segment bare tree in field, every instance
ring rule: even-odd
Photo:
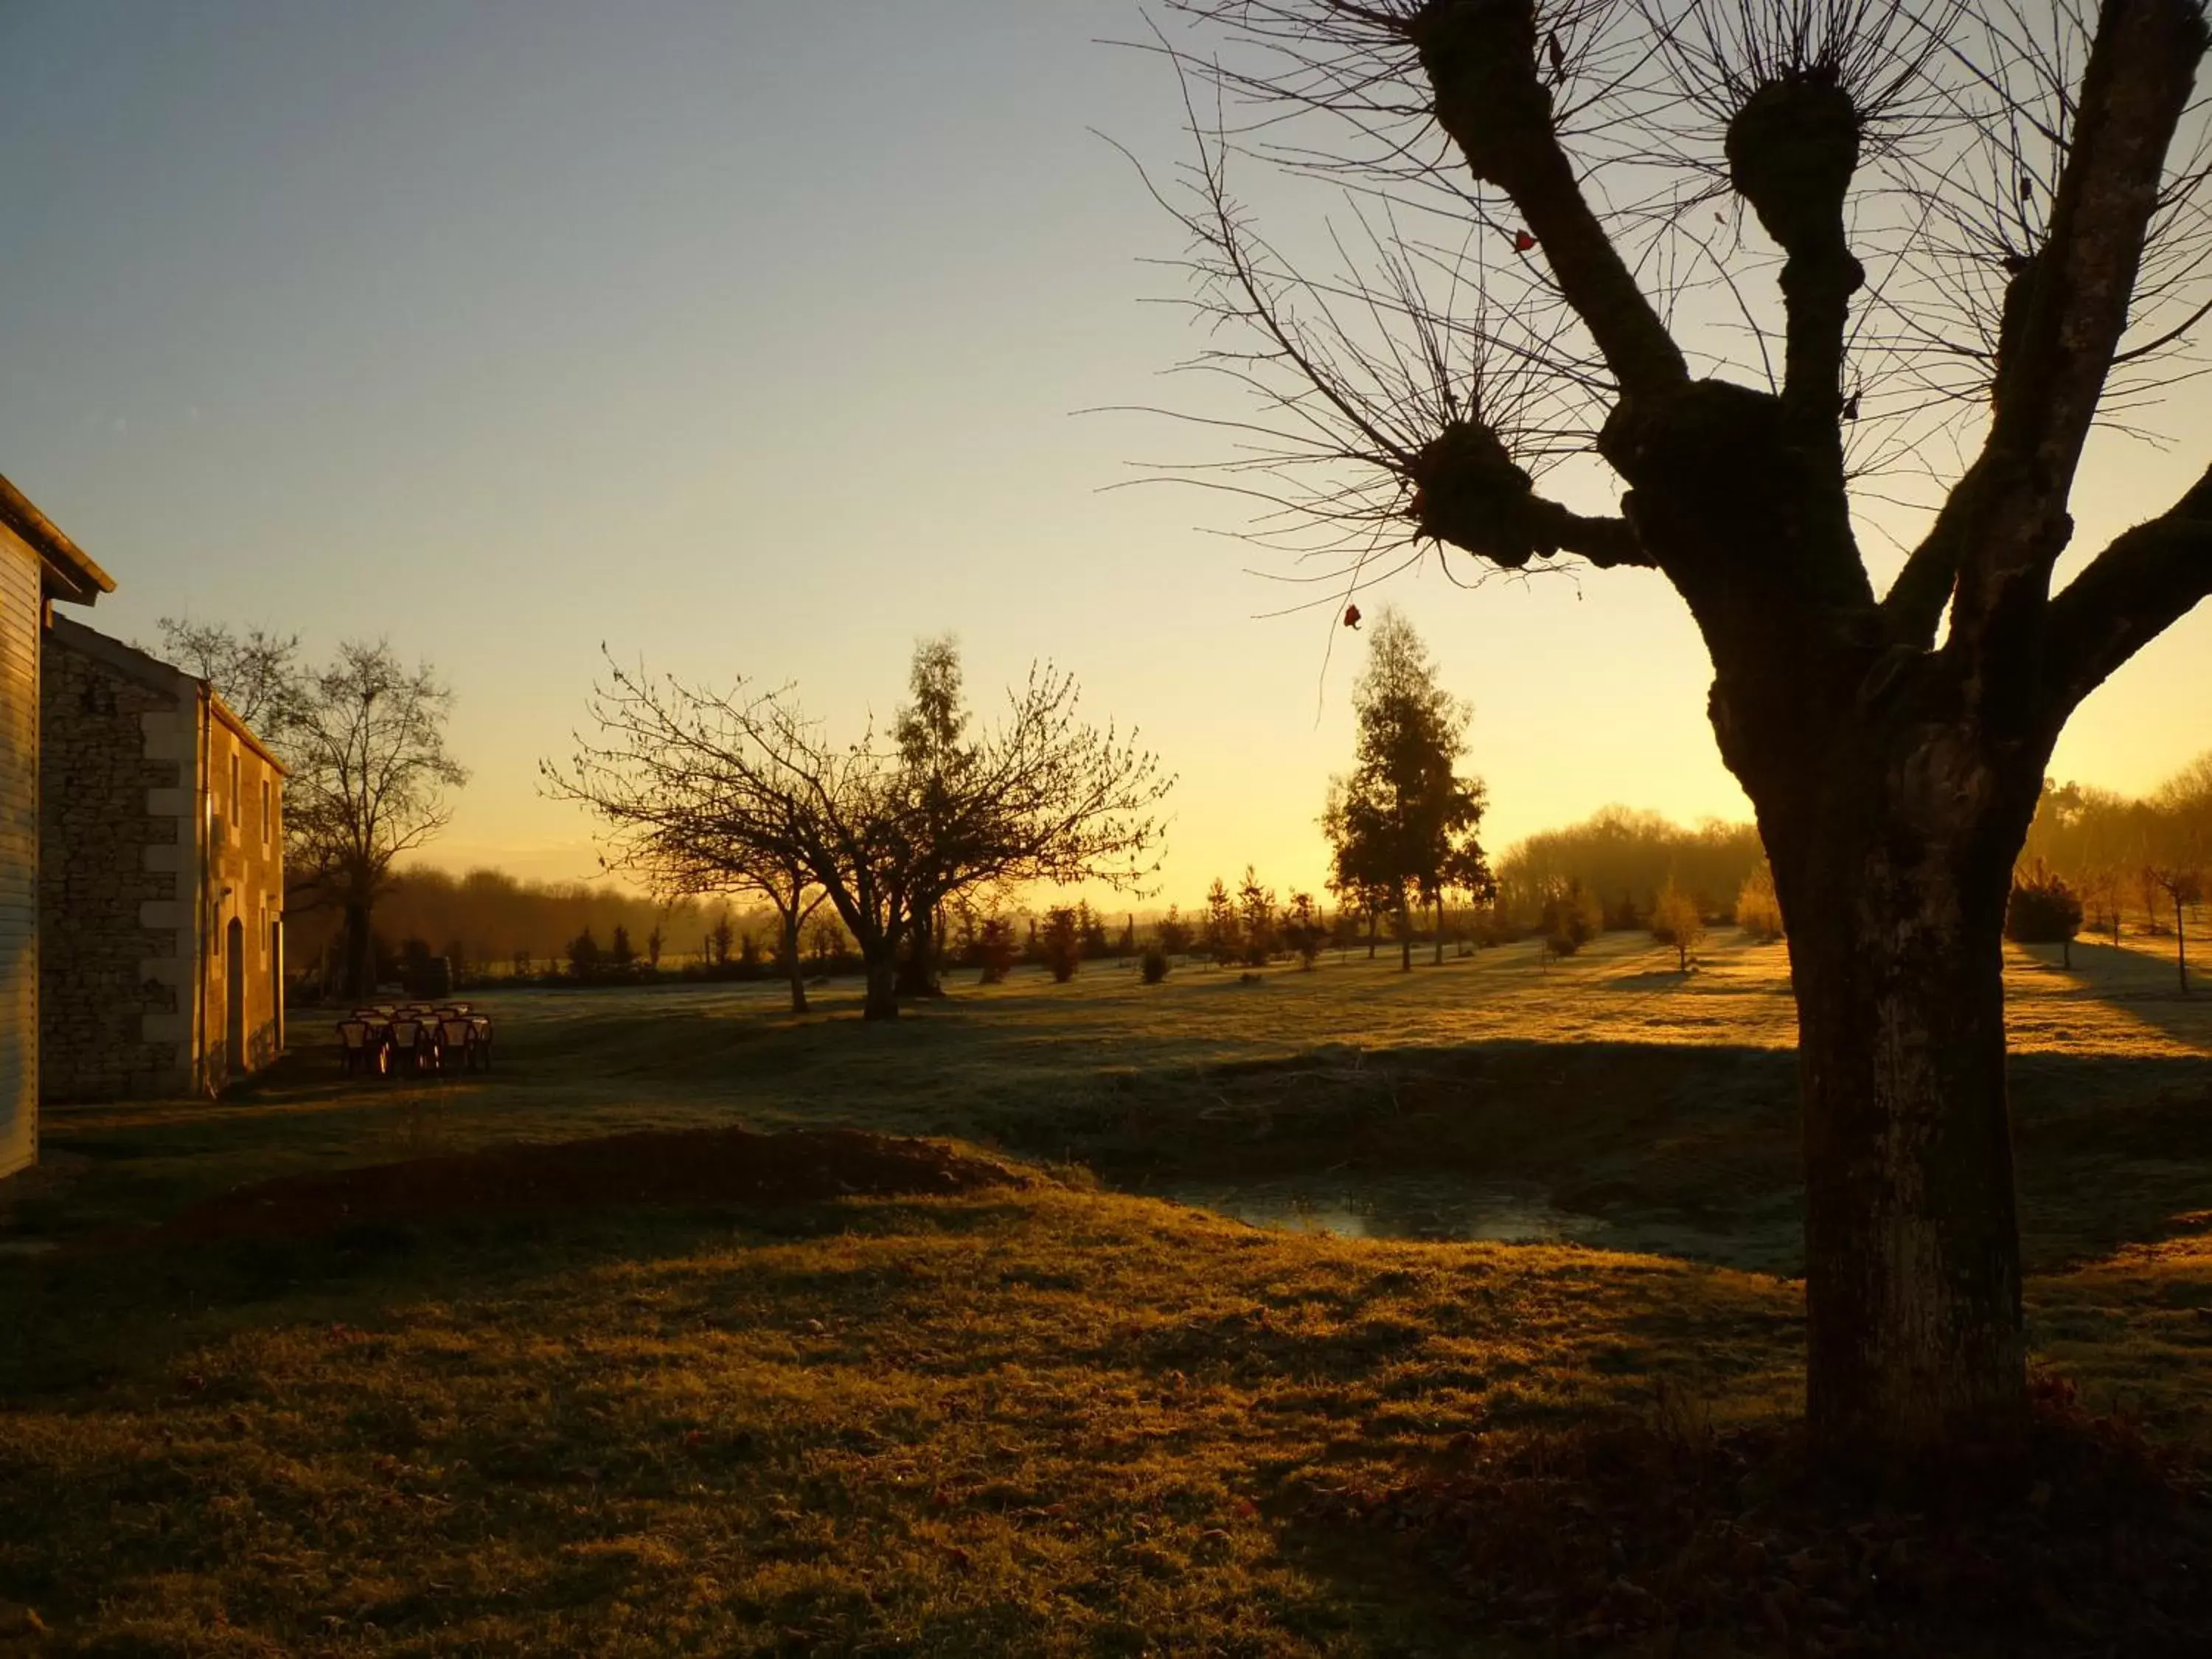
[[[445,748],[453,695],[428,664],[408,669],[387,642],[349,641],[320,670],[301,665],[298,637],[164,617],[159,623],[165,653],[182,668],[210,682],[228,706],[270,747],[289,769],[283,793],[285,909],[293,915],[331,904],[341,910],[348,994],[363,996],[374,989],[373,913],[399,857],[434,839],[451,819],[444,792],[465,783],[468,775]]]
[[[2203,898],[2203,884],[2196,870],[2180,866],[2148,866],[2142,873],[2146,895],[2152,900],[2154,918],[2160,902],[2171,907],[2173,915],[2178,976],[2181,994],[2189,995],[2191,988],[2187,962],[2186,908]]]
[[[1808,1192],[1808,1417],[1831,1453],[1905,1455],[2020,1430],[2028,1399],[2008,1112],[2000,939],[2009,879],[2057,733],[2081,700],[2212,590],[2212,473],[2056,585],[2072,491],[2092,423],[2136,419],[2205,313],[2204,144],[2191,94],[2208,33],[2198,0],[1182,0],[1196,44],[1163,35],[1189,88],[1200,160],[1170,203],[1187,227],[1212,346],[1200,361],[1258,398],[1213,481],[1264,500],[1263,533],[1339,557],[1346,583],[1449,549],[1514,572],[1567,560],[1660,572],[1689,605],[1713,663],[1710,714],[1723,758],[1753,800],[1788,928],[1799,1009]],[[1229,175],[1252,159],[1345,187],[1340,219],[1293,258],[1261,238]],[[1863,511],[1886,499],[1926,514],[1884,590],[1862,553]],[[1591,499],[1600,462],[1620,492],[1614,507]]]
[[[781,909],[789,972],[799,975],[799,952],[793,946],[801,894],[811,885],[824,893],[860,947],[867,972],[866,1017],[895,1017],[895,957],[908,925],[910,873],[896,808],[896,763],[867,736],[854,745],[838,744],[799,708],[787,690],[759,691],[743,684],[724,694],[613,666],[589,706],[600,740],[579,742],[570,766],[540,765],[550,793],[587,806],[607,824],[610,866],[642,873],[663,893],[775,888],[792,901]],[[794,1008],[804,1005],[803,983],[794,992]]]
[[[1073,678],[1046,665],[1035,666],[1023,685],[1009,690],[1004,713],[995,726],[979,726],[967,707],[957,642],[943,636],[917,643],[909,675],[912,702],[895,719],[902,820],[908,827],[914,879],[909,945],[900,983],[902,994],[938,994],[934,962],[938,922],[947,906],[980,892],[1002,892],[1030,885],[1097,884],[1131,891],[1153,873],[1162,830],[1155,813],[1173,785],[1153,757],[1109,727],[1094,727],[1081,717],[1079,690]]]
[[[887,744],[871,732],[852,744],[837,744],[782,690],[719,692],[615,668],[590,705],[599,740],[580,739],[570,765],[540,769],[552,794],[590,807],[608,826],[612,865],[644,872],[665,892],[761,886],[769,873],[793,884],[784,918],[788,939],[799,896],[810,886],[823,893],[859,947],[866,969],[866,1018],[896,1017],[898,962],[921,918],[975,890],[1030,883],[1134,884],[1161,833],[1152,812],[1170,785],[1149,753],[1079,719],[1079,696],[1070,678],[1042,668],[1012,694],[1000,725],[970,736],[953,659],[949,698],[933,717],[939,739],[924,744],[902,729]],[[941,641],[917,652],[915,688],[926,710],[928,684],[947,684]]]
[[[468,773],[447,751],[444,735],[453,695],[427,664],[409,669],[386,643],[347,642],[326,667],[302,677],[272,743],[289,769],[284,792],[288,896],[296,885],[338,907],[343,918],[349,994],[366,995],[374,986],[372,914],[399,857],[433,840],[451,820],[446,792],[466,782]]]

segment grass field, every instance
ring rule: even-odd
[[[1618,935],[1548,970],[1520,946],[1401,974],[1389,963],[1176,975],[1158,988],[1101,964],[1064,988],[1022,975],[872,1028],[842,985],[794,1020],[769,988],[499,994],[500,1070],[434,1085],[343,1082],[302,1020],[285,1066],[223,1104],[100,1108],[50,1115],[47,1168],[7,1198],[0,1243],[59,1243],[48,1255],[1,1255],[0,1650],[119,1653],[1518,1652],[1441,1577],[1386,1535],[1335,1523],[1315,1494],[1395,1483],[1463,1461],[1477,1440],[1625,1416],[1729,1425],[1786,1417],[1801,1382],[1790,1011],[1780,950],[1719,940],[1686,980],[1665,952]],[[2170,960],[2077,945],[2074,972],[2021,951],[2008,959],[2033,1338],[2039,1359],[2169,1441],[2212,1444],[2212,1000],[2174,995]],[[518,1141],[731,1123],[957,1136],[1010,1159],[1010,1184],[934,1197],[581,1209],[340,1227],[302,1243],[204,1243],[143,1231],[246,1182]],[[1454,1181],[1524,1192],[1602,1248],[1365,1241],[1255,1229],[1142,1194],[1290,1185],[1354,1196],[1379,1231]],[[1814,1650],[1719,1627],[1682,1651]]]

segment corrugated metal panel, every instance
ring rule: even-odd
[[[0,1174],[9,1173],[34,1159],[36,1146],[37,1010],[38,714],[40,586],[39,561],[12,532],[0,529]]]

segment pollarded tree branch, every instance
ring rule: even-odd
[[[1780,279],[1787,312],[1784,402],[1812,424],[1834,433],[1843,406],[1842,371],[1850,300],[1864,283],[1864,272],[1846,240],[1843,209],[1859,161],[1860,116],[1850,91],[1832,74],[1812,70],[1788,72],[1753,90],[1729,124],[1726,143],[1732,185],[1753,206],[1762,225],[1788,256]],[[1840,471],[1840,436],[1834,449]]]
[[[1952,638],[1986,665],[2002,654],[2016,658],[2028,647],[2051,569],[2071,531],[2065,502],[2123,331],[2171,142],[2188,99],[2208,36],[2198,0],[2107,0],[2084,74],[2075,139],[2053,202],[2048,240],[2014,285],[2000,349],[1991,428],[1982,456],[1965,483]]]
[[[2057,722],[2138,651],[2212,593],[2212,467],[2166,514],[2122,533],[2049,605],[2046,622],[2052,717]]]
[[[1533,559],[1571,552],[1599,567],[1656,565],[1626,519],[1586,517],[1535,493],[1531,477],[1487,427],[1465,421],[1452,423],[1414,458],[1408,469],[1416,488],[1409,509],[1421,533],[1509,568],[1522,568]]]
[[[1403,25],[1433,91],[1435,115],[1477,178],[1505,191],[1524,216],[1566,300],[1588,326],[1616,380],[1630,394],[1680,385],[1689,378],[1682,353],[1589,205],[1557,132],[1552,97],[1537,64],[1538,35],[1534,0],[1430,0]]]
[[[1931,648],[1956,580],[1965,551],[1984,514],[1978,497],[1986,489],[1994,467],[1986,453],[1954,484],[1941,512],[1881,600],[1881,608],[1899,641],[1922,649]]]

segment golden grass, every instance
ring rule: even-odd
[[[100,1382],[21,1376],[0,1433],[0,1579],[65,1638],[146,1652],[836,1651],[1360,1651],[1441,1635],[1444,1610],[1299,1532],[1297,1482],[1440,1456],[1464,1430],[1648,1405],[1654,1365],[1722,1410],[1771,1411],[1791,1395],[1796,1297],[1774,1281],[1665,1261],[1506,1247],[1366,1246],[1258,1232],[1148,1201],[1048,1188],[966,1200],[847,1204],[816,1218],[823,1237],[782,1238],[740,1219],[468,1243],[434,1236],[364,1270],[244,1307],[185,1314],[155,1341],[77,1354]]]
[[[1448,1464],[1461,1433],[1660,1410],[1726,1422],[1790,1412],[1800,1386],[1799,1288],[1788,1279],[1714,1263],[1782,1261],[1794,1217],[1788,1001],[1779,951],[1724,942],[1686,981],[1664,973],[1657,950],[1617,936],[1550,971],[1510,950],[1399,975],[1391,963],[1272,969],[1259,986],[1193,969],[1156,988],[1094,965],[1066,988],[1017,978],[884,1029],[862,1026],[843,990],[794,1021],[761,988],[501,996],[501,1072],[431,1086],[346,1084],[306,1059],[231,1104],[100,1108],[49,1118],[56,1173],[15,1200],[14,1223],[66,1240],[147,1223],[240,1182],[448,1148],[741,1120],[983,1134],[1046,1157],[1073,1151],[1132,1184],[1150,1167],[1308,1169],[1355,1155],[1374,1181],[1413,1168],[1525,1176],[1666,1253],[1358,1242],[1250,1230],[1188,1208],[1065,1184],[927,1200],[857,1200],[778,1210],[635,1211],[345,1232],[301,1247],[82,1247],[0,1268],[0,1650],[31,1607],[50,1631],[24,1650],[146,1654],[1484,1652],[1445,1594],[1400,1557],[1311,1517],[1308,1488]],[[2212,1239],[2204,1236],[2212,999],[2187,1003],[2077,946],[2076,974],[2010,953],[2036,1352],[2164,1437],[2212,1444]]]

